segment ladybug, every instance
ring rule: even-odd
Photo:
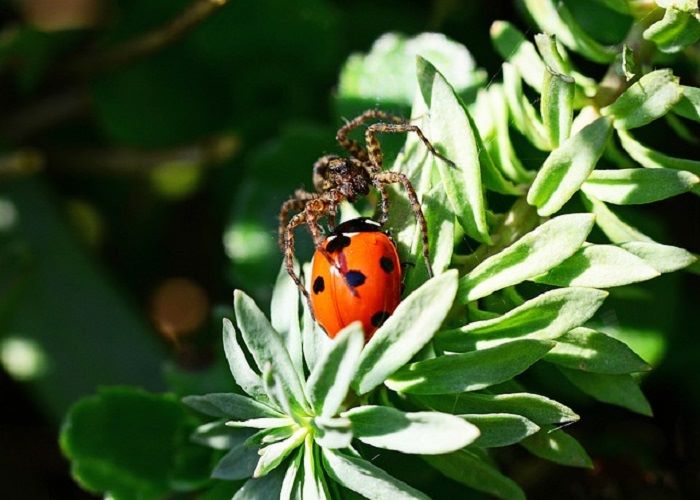
[[[317,249],[313,256],[310,301],[316,320],[332,339],[344,327],[357,320],[362,322],[366,341],[370,339],[373,334],[399,305],[402,286],[402,269],[395,244],[379,223],[367,218],[357,218],[338,225],[322,244],[322,249]]]

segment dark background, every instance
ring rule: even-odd
[[[19,223],[0,234],[0,339],[24,334],[43,345],[49,366],[45,375],[20,383],[1,370],[0,480],[25,498],[86,498],[69,477],[69,465],[59,452],[56,432],[68,403],[104,384],[136,384],[158,391],[179,384],[206,385],[220,342],[219,322],[213,319],[230,301],[232,288],[240,287],[266,303],[281,259],[274,245],[275,209],[295,187],[310,184],[310,165],[319,154],[334,150],[333,137],[340,120],[334,89],[343,63],[352,52],[367,52],[375,39],[389,30],[410,34],[437,30],[466,45],[482,68],[498,80],[501,61],[492,48],[487,30],[495,19],[509,19],[532,37],[535,33],[516,1],[471,2],[467,0],[397,1],[265,0],[257,2],[231,2],[197,27],[153,54],[110,65],[104,53],[174,18],[189,2],[181,0],[62,1],[0,2],[0,150],[4,159],[20,151],[24,156],[18,173],[0,167],[0,198],[13,201]],[[541,367],[529,376],[545,392],[573,405],[583,420],[569,429],[585,446],[596,462],[593,470],[568,469],[539,460],[514,447],[498,452],[505,472],[521,484],[531,498],[689,498],[700,493],[700,399],[699,280],[697,275],[674,273],[646,285],[647,297],[637,301],[623,291],[614,291],[604,307],[626,336],[658,365],[642,384],[656,415],[651,419],[585,399]],[[698,199],[689,194],[620,214],[662,242],[700,252]],[[677,157],[698,158],[697,144],[678,139],[664,123],[640,130],[639,137]],[[602,42],[619,42],[622,23],[615,13],[603,12],[599,26],[587,26]],[[685,84],[698,86],[697,55],[669,62]],[[227,253],[225,243],[232,233],[250,250],[246,255]],[[606,68],[576,59],[584,73],[600,79]],[[587,2],[568,2],[574,12]],[[166,383],[159,368],[167,362]]]

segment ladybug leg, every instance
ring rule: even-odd
[[[293,282],[295,283],[300,291],[305,297],[312,315],[313,317],[313,309],[312,311],[310,296],[304,285],[294,269],[294,244],[295,246],[294,231],[295,228],[306,223],[305,213],[303,212],[294,216],[286,226],[284,243],[285,261],[285,266],[288,273]]]
[[[421,206],[416,193],[410,181],[405,174],[397,172],[382,172],[374,175],[374,179],[383,184],[389,184],[398,183],[402,185],[406,191],[413,211],[417,221],[420,227],[422,239],[422,252],[428,273],[429,277],[433,276],[432,267],[430,263],[429,252],[429,245],[427,225]]]
[[[448,163],[450,166],[455,167],[454,163],[436,150],[432,144],[425,136],[419,127],[403,122],[399,123],[376,123],[369,126],[365,132],[365,138],[369,155],[369,159],[376,172],[382,169],[383,157],[379,141],[376,136],[377,133],[403,133],[414,132],[430,152],[435,156]]]
[[[366,149],[356,141],[349,138],[348,133],[352,130],[361,126],[367,121],[373,119],[377,119],[399,123],[406,121],[402,118],[382,111],[377,109],[370,109],[353,119],[349,121],[338,130],[336,138],[340,145],[350,153],[354,157],[363,162],[368,160],[369,156]]]
[[[285,247],[285,230],[287,223],[287,218],[290,211],[299,211],[304,209],[307,201],[318,196],[318,195],[300,190],[295,191],[295,197],[284,202],[281,207],[278,216],[278,245],[283,251]]]

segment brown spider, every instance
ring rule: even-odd
[[[340,145],[350,153],[349,157],[326,155],[317,160],[313,168],[313,183],[317,192],[313,193],[301,189],[296,191],[293,197],[282,204],[279,214],[279,244],[285,255],[285,264],[289,275],[308,301],[311,298],[294,269],[294,229],[305,223],[310,230],[316,249],[332,263],[332,259],[323,248],[323,232],[318,221],[325,216],[330,226],[334,226],[338,205],[345,200],[353,203],[358,198],[369,194],[371,187],[377,188],[381,196],[379,221],[381,225],[387,221],[389,204],[387,185],[397,183],[402,185],[406,191],[414,214],[420,226],[423,246],[423,255],[429,275],[433,275],[429,259],[427,225],[416,193],[409,179],[402,173],[382,170],[383,156],[376,133],[401,133],[414,132],[433,155],[454,166],[452,162],[436,151],[419,128],[406,122],[403,118],[374,109],[366,111],[339,129],[336,138]],[[348,137],[348,133],[372,118],[385,121],[369,125],[365,131],[366,147]],[[287,224],[287,218],[290,211],[298,211]]]

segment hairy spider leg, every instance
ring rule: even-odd
[[[281,250],[284,250],[285,246],[285,229],[289,212],[293,211],[298,212],[304,210],[307,201],[318,197],[319,195],[315,193],[310,193],[303,190],[296,190],[294,197],[284,202],[281,207],[278,216],[278,244]]]
[[[379,140],[376,136],[379,133],[403,133],[414,132],[429,151],[435,156],[446,162],[452,167],[457,167],[454,163],[436,150],[430,141],[426,138],[421,129],[417,126],[402,122],[404,123],[376,123],[368,126],[365,132],[365,139],[369,155],[369,159],[373,168],[377,171],[382,170],[383,164],[383,156]]]
[[[338,130],[336,138],[340,145],[354,157],[363,162],[369,160],[369,156],[367,150],[358,142],[348,137],[349,132],[361,126],[367,121],[373,119],[378,119],[393,122],[399,124],[406,121],[401,117],[387,113],[377,109],[370,109],[353,119],[349,121]]]

